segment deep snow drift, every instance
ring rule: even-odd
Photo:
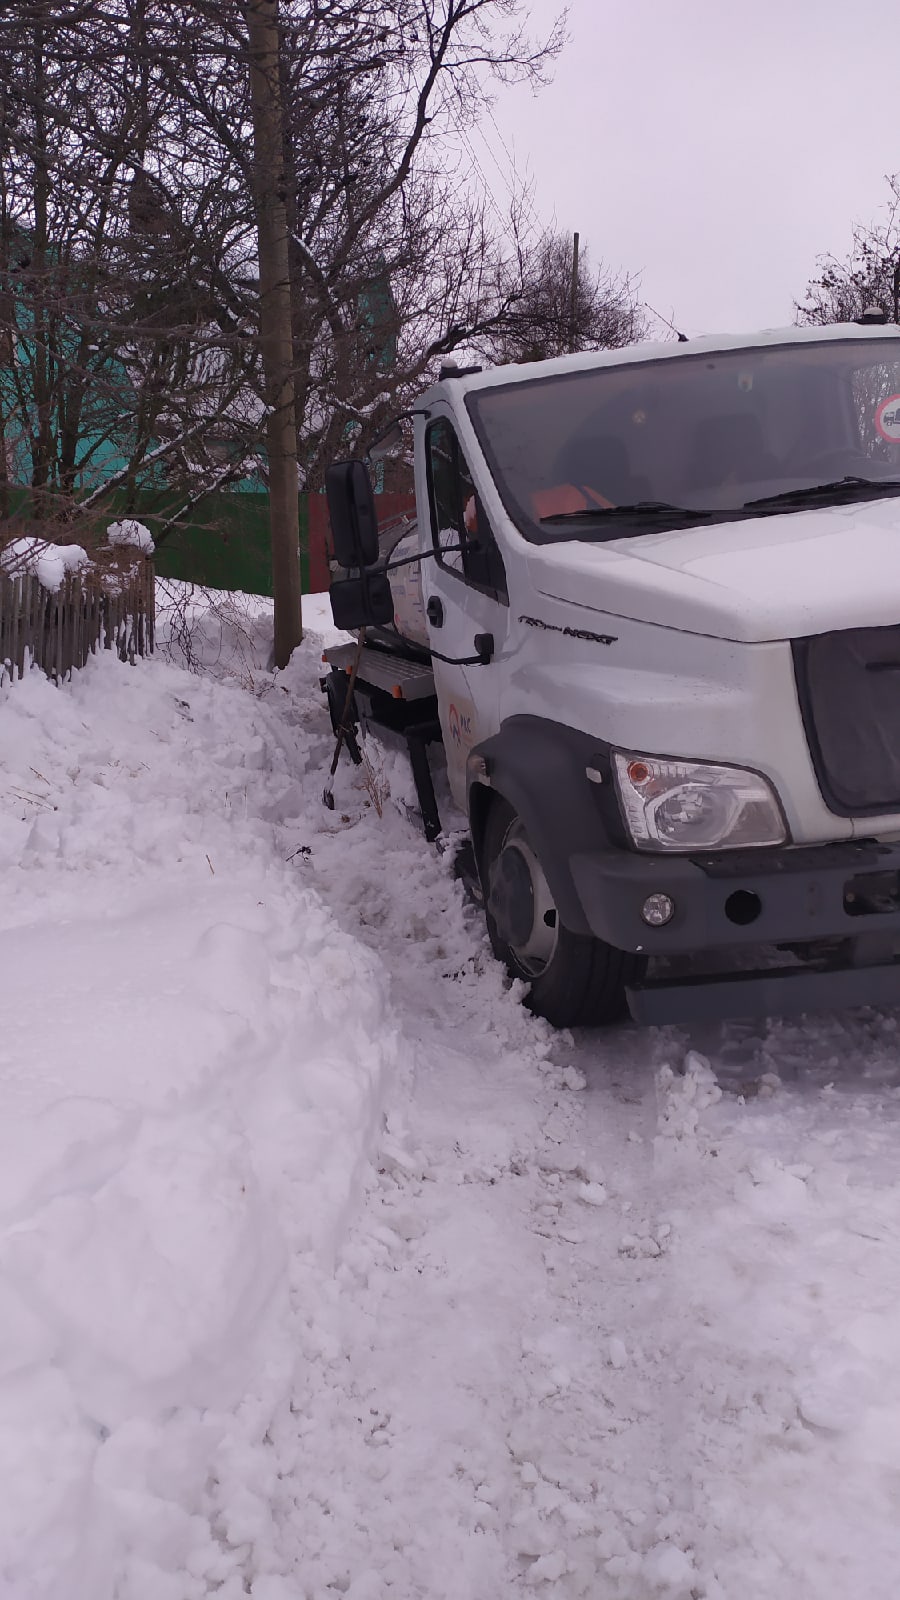
[[[219,600],[173,614],[173,650],[189,645],[196,673],[161,655],[130,669],[102,656],[59,691],[37,674],[0,692],[0,1213],[0,1594],[12,1600],[471,1600],[542,1592],[559,1600],[803,1600],[895,1596],[900,1558],[896,1489],[900,1467],[900,1206],[895,1179],[900,1066],[895,1017],[868,1015],[691,1039],[676,1030],[554,1036],[509,991],[444,856],[425,844],[407,813],[411,786],[398,758],[380,761],[368,783],[342,763],[333,814],[320,804],[332,744],[317,685],[319,645],[311,636],[285,674],[267,673],[265,604]],[[728,1076],[743,1060],[745,1096]]]

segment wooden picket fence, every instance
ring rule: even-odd
[[[32,663],[58,683],[70,677],[73,670],[84,666],[90,654],[101,647],[115,651],[121,660],[129,661],[152,652],[154,639],[154,570],[152,561],[142,558],[132,570],[104,575],[89,569],[69,573],[55,593],[42,586],[34,575],[0,573],[0,684],[21,678]]]

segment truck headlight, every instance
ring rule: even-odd
[[[787,841],[787,829],[776,795],[763,776],[741,768],[615,752],[614,769],[624,820],[636,848],[657,851],[685,851],[777,845]]]

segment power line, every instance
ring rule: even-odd
[[[531,197],[522,181],[513,157],[489,107],[486,110],[508,159],[515,183],[510,180],[509,170],[504,170],[489,140],[481,123],[476,124],[475,130],[480,138],[484,149],[496,168],[509,196],[511,208],[521,203],[527,226],[537,232],[542,231],[542,224]],[[473,146],[469,132],[462,123],[458,111],[453,112],[453,123],[456,131],[465,144],[495,214],[505,231],[509,225],[509,217],[503,215],[492,186]]]
[[[454,112],[453,117],[454,127],[466,146],[475,168],[481,180],[486,195],[503,230],[508,226],[508,218],[503,216],[501,212],[492,188],[470,140],[467,132],[462,123],[458,112]]]
[[[488,105],[487,113],[498,137],[529,213],[528,221],[538,230],[541,226],[532,198],[524,181],[518,169],[514,154],[510,150],[494,116],[492,108]],[[482,130],[482,135],[486,146],[489,150],[499,170],[499,165]]]

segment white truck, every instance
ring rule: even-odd
[[[360,643],[330,650],[326,686],[335,726],[352,738],[356,720],[409,746],[428,837],[441,830],[426,756],[429,742],[443,740],[452,797],[465,813],[491,942],[512,973],[528,982],[531,1008],[559,1026],[610,1021],[625,1014],[656,1023],[900,1003],[900,328],[866,323],[629,348],[491,370],[448,369],[415,407],[416,553],[379,549],[375,502],[363,462],[336,463],[326,481],[336,558],[348,574],[331,587],[334,621],[359,632]],[[390,589],[420,571],[424,617],[408,581],[400,614]]]

